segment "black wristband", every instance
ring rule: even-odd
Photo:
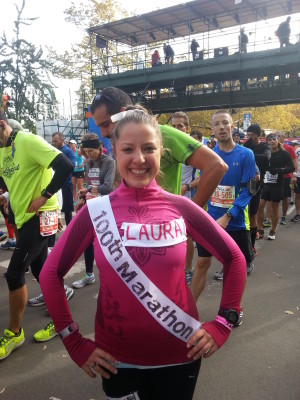
[[[185,184],[187,187],[187,191],[191,191],[192,189],[190,185],[189,184]]]
[[[41,196],[46,197],[44,198],[49,199],[54,195],[46,191],[46,189],[45,189],[41,192]]]

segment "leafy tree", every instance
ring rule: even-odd
[[[43,49],[37,48],[32,44],[21,38],[20,31],[21,25],[30,25],[38,18],[21,18],[25,7],[25,0],[22,0],[22,4],[20,8],[16,4],[17,16],[14,32],[15,36],[12,40],[8,41],[5,32],[0,40],[0,55],[1,77],[1,92],[11,95],[14,106],[8,111],[9,117],[25,121],[24,126],[34,131],[35,129],[35,121],[41,111],[40,107],[43,106],[43,112],[47,113],[52,112],[49,106],[55,104],[56,100],[53,83],[51,81],[52,64],[43,58]]]
[[[55,75],[68,79],[76,79],[80,80],[80,87],[76,93],[80,100],[82,106],[83,98],[87,105],[92,100],[92,92],[91,69],[97,71],[107,72],[108,64],[107,60],[111,59],[112,66],[122,62],[122,56],[116,57],[116,51],[115,44],[109,42],[107,50],[96,48],[96,39],[95,35],[89,35],[87,29],[91,27],[110,22],[116,18],[117,14],[121,12],[118,2],[114,0],[103,0],[99,2],[96,0],[88,0],[78,5],[73,2],[69,8],[65,10],[66,21],[73,24],[83,31],[86,31],[80,43],[71,45],[71,49],[66,51],[61,55],[52,48],[48,48],[50,59],[55,65]],[[123,16],[127,13],[122,10]]]

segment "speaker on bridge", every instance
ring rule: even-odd
[[[223,47],[221,48],[215,48],[214,51],[214,58],[224,56],[228,56],[228,47]]]
[[[203,50],[198,52],[195,54],[195,56],[194,60],[203,60]]]

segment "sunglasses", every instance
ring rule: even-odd
[[[103,93],[99,93],[97,94],[96,94],[93,100],[93,102],[95,101],[99,101],[102,97],[106,99],[112,103],[118,106],[119,107],[121,107],[121,105],[116,102],[106,95],[102,94]]]

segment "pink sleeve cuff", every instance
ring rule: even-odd
[[[85,363],[93,352],[97,347],[95,343],[92,340],[84,338],[79,332],[80,331],[75,331],[64,339],[63,342],[65,347],[73,361],[80,367]]]
[[[203,329],[205,329],[212,337],[215,341],[219,349],[225,342],[226,342],[230,334],[230,330],[225,326],[214,320],[215,321],[206,322],[202,324]]]

